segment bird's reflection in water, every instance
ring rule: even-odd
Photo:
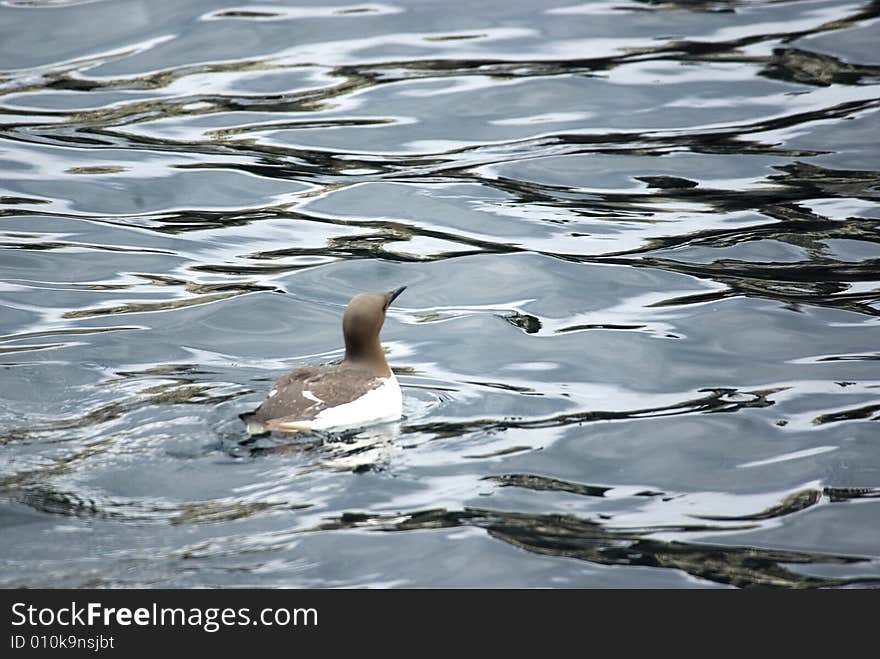
[[[248,453],[252,456],[310,454],[300,473],[329,470],[359,473],[384,469],[402,448],[394,442],[400,435],[401,426],[399,421],[340,433],[311,432],[303,433],[268,433],[248,442]]]

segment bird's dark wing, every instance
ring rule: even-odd
[[[304,367],[287,374],[275,382],[267,398],[256,411],[242,417],[262,423],[283,418],[292,421],[309,421],[315,419],[323,410],[350,402],[381,385],[381,380],[367,369],[354,366],[334,366],[332,367]]]

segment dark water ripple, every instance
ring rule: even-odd
[[[199,586],[876,587],[880,574],[877,531],[880,283],[880,2],[822,0],[753,2],[636,0],[574,3],[487,2],[463,12],[424,2],[307,5],[125,0],[73,2],[0,2],[0,560],[3,586]],[[385,345],[405,392],[405,419],[388,427],[331,435],[246,438],[237,415],[257,404],[274,378],[293,366],[339,359],[338,314],[354,291],[410,286],[385,323]]]

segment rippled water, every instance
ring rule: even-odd
[[[0,10],[0,586],[505,586],[576,587],[863,586],[880,584],[880,320],[880,2],[689,0],[538,1],[224,4],[220,2],[6,0]],[[404,286],[382,334],[405,395],[402,422],[339,436],[247,438],[237,414],[255,408],[275,378],[293,367],[340,358],[340,311],[355,292]]]

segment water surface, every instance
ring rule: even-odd
[[[498,0],[469,6],[413,0],[390,3],[6,0],[0,11],[0,587],[842,587],[880,584],[880,350],[880,2],[633,0],[557,3]],[[340,315],[352,294],[407,285],[382,331],[389,360],[403,386],[405,416],[399,423],[337,435],[247,437],[237,415],[258,405],[275,379],[292,368],[341,358]]]

